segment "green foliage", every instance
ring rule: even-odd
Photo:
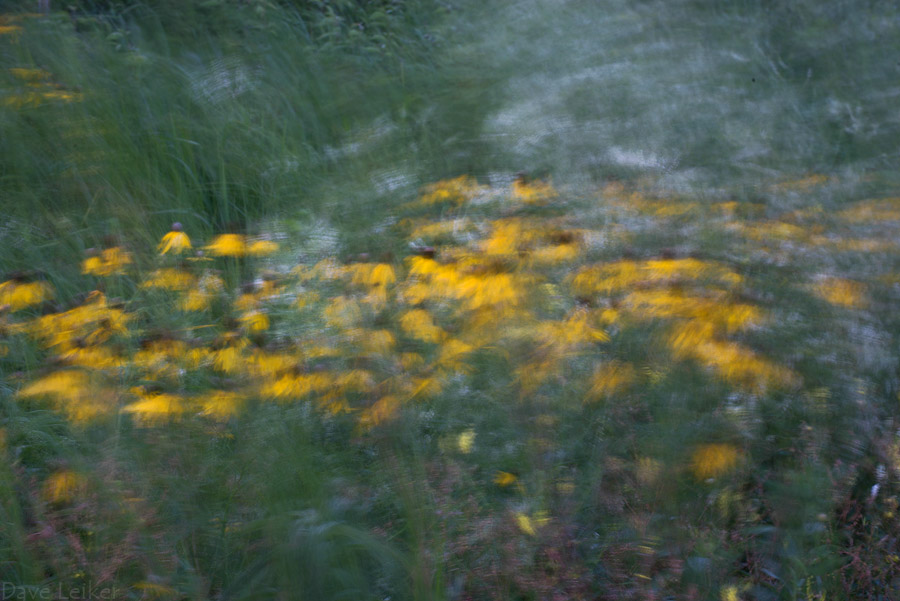
[[[604,327],[612,340],[578,348],[547,368],[553,346],[497,339],[465,357],[465,369],[440,374],[446,386],[432,398],[407,404],[392,421],[361,431],[355,414],[326,415],[307,400],[278,404],[250,398],[246,410],[219,422],[198,415],[147,428],[119,408],[89,424],[72,424],[42,401],[16,396],[27,384],[65,364],[58,354],[15,330],[25,318],[0,311],[0,582],[21,586],[122,586],[123,598],[260,599],[781,599],[894,598],[900,589],[898,413],[897,214],[862,201],[897,197],[896,57],[900,51],[900,16],[894,3],[657,0],[594,2],[377,0],[83,0],[53,4],[50,16],[0,21],[21,29],[0,37],[0,272],[51,283],[57,298],[25,314],[54,313],[79,305],[94,286],[134,315],[133,334],[114,341],[116,353],[131,357],[144,342],[171,337],[210,348],[217,332],[234,330],[233,298],[256,278],[290,279],[289,269],[329,257],[343,267],[383,261],[403,276],[405,258],[478,247],[499,219],[533,221],[545,234],[562,226],[588,231],[576,263],[533,271],[522,248],[484,268],[480,275],[540,273],[527,289],[534,320],[518,322],[510,338],[580,311],[627,310],[623,294],[576,295],[568,288],[576,266],[687,258],[723,264],[742,279],[725,297],[699,286],[722,306],[739,302],[759,308],[767,319],[726,339],[799,377],[797,386],[749,391],[722,374],[746,361],[671,352],[669,318],[632,316]],[[201,317],[173,310],[174,295],[139,287],[149,270],[177,259],[157,256],[156,244],[174,221],[182,222],[198,248],[223,231],[276,237],[283,248],[269,260],[214,259],[228,291]],[[322,305],[347,290],[335,281],[294,281],[290,294],[315,291],[321,299],[300,310],[281,297],[269,308],[276,333],[247,336],[249,348],[274,352],[324,336]],[[466,172],[490,187],[464,204],[413,205],[423,185]],[[88,250],[113,246],[133,252],[128,274],[104,279],[79,272]],[[405,375],[396,361],[351,355],[310,360],[298,370],[365,369]],[[189,396],[238,386],[239,376],[190,369],[173,377]],[[525,207],[508,202],[511,185],[551,175],[560,195]],[[612,360],[634,366],[631,387],[593,394],[595,368]],[[407,236],[409,220],[431,224],[469,218],[474,225],[436,238]],[[398,331],[399,309],[390,306],[367,325]],[[447,308],[433,313],[456,336],[470,326]],[[427,343],[397,334],[403,351],[435,352]],[[855,303],[842,280],[864,285],[866,303]],[[114,383],[121,389],[142,381],[131,366]],[[690,297],[693,285],[675,279],[662,289]],[[636,280],[627,291],[653,292],[659,283]],[[353,407],[369,408],[379,395],[359,393]],[[524,393],[520,382],[530,375],[539,383]]]

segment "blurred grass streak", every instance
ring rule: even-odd
[[[0,40],[0,266],[5,281],[49,282],[56,298],[19,314],[0,313],[0,580],[19,586],[117,584],[132,598],[251,599],[760,599],[892,598],[900,588],[898,419],[897,210],[899,8],[891,2],[629,1],[178,1],[82,0],[47,16],[4,15]],[[75,402],[50,408],[20,391],[72,363],[15,330],[27,321],[82,305],[93,285],[105,291],[104,316],[126,310],[132,330],[108,345],[124,365],[109,382],[113,408],[85,424],[68,422]],[[199,277],[208,263],[155,254],[172,221],[181,222],[198,249],[223,232],[278,238],[274,258],[217,257],[201,314],[178,310],[179,293],[143,287],[151,270],[167,265]],[[309,355],[285,371],[286,400],[232,397],[259,355],[286,353],[296,347]],[[368,431],[338,405],[318,411],[290,389],[332,373],[367,390],[343,401],[375,423]],[[159,402],[156,377],[205,413],[142,423],[139,402]],[[88,248],[131,251],[135,264],[104,280],[78,272]],[[439,367],[403,405],[388,391],[427,362]],[[186,369],[188,350],[230,351],[229,369]],[[419,313],[384,292],[394,282],[422,300]],[[277,325],[252,333],[248,313],[243,301]],[[143,351],[170,371],[160,377],[135,358]],[[108,402],[88,388],[68,399]],[[266,297],[259,289],[286,281],[292,286]],[[387,374],[369,391],[365,375]]]

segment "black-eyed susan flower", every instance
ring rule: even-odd
[[[546,512],[540,511],[531,516],[530,516],[523,512],[516,512],[514,515],[518,528],[524,533],[530,536],[536,536],[539,528],[547,524],[551,520],[546,514]]]
[[[260,332],[269,329],[270,325],[270,320],[264,311],[252,310],[240,316],[239,321],[243,329],[248,332]]]
[[[400,325],[405,334],[411,337],[424,342],[436,343],[441,341],[447,334],[439,327],[435,325],[430,314],[426,311],[422,309],[413,309],[402,315],[400,319]]]
[[[277,243],[269,240],[258,240],[251,243],[247,248],[247,253],[253,256],[265,256],[277,252],[279,247]]]
[[[184,400],[179,396],[167,393],[148,391],[141,386],[131,388],[131,393],[136,396],[139,400],[128,405],[123,408],[124,412],[133,414],[142,424],[149,424],[158,423],[180,418],[186,411]]]
[[[511,473],[503,471],[498,471],[495,475],[493,479],[494,483],[502,487],[507,487],[513,484],[518,480],[517,476]]]
[[[164,235],[158,247],[160,254],[169,254],[167,253],[179,254],[192,248],[190,240],[186,233],[184,233],[182,224],[178,222],[172,223],[171,231]]]
[[[52,474],[48,477],[43,486],[42,495],[47,502],[59,504],[69,502],[74,498],[84,493],[87,486],[87,481],[85,477],[71,470],[63,469]]]
[[[220,256],[241,257],[247,255],[247,244],[243,235],[233,234],[223,234],[216,237],[206,248],[213,256]]]
[[[200,406],[200,414],[211,418],[218,421],[225,421],[238,414],[244,405],[245,399],[243,395],[233,392],[217,390],[213,390],[195,399]]]
[[[163,268],[151,272],[145,281],[139,285],[143,288],[158,288],[168,290],[186,290],[195,286],[196,282],[196,278],[188,272],[182,270],[171,268]]]
[[[82,273],[86,275],[94,275],[102,277],[124,274],[124,268],[133,262],[131,254],[119,247],[113,247],[104,250],[99,254],[92,250],[87,252],[89,256],[82,262]]]
[[[21,310],[31,306],[37,305],[53,297],[53,292],[49,285],[45,282],[40,281],[30,282],[24,281],[24,278],[19,277],[0,283],[0,306],[8,306],[9,310],[13,312]]]
[[[703,480],[721,475],[733,469],[738,463],[741,455],[739,449],[733,445],[725,443],[700,444],[692,454],[690,466],[691,470],[697,478]]]
[[[457,440],[457,446],[459,451],[464,454],[470,454],[473,448],[476,436],[476,432],[471,427],[458,435]]]
[[[538,203],[554,197],[558,194],[550,182],[546,182],[538,180],[530,180],[525,174],[519,174],[513,183],[512,188],[512,197],[516,200],[526,203]]]

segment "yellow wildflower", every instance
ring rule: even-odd
[[[713,369],[724,379],[732,384],[760,392],[770,386],[790,387],[798,384],[800,378],[789,369],[760,358],[752,351],[736,343],[714,339],[714,325],[695,320],[676,327],[668,343],[678,356],[692,358]]]
[[[267,330],[270,326],[270,321],[267,315],[263,311],[252,310],[240,316],[239,321],[244,329],[250,332],[259,332]]]
[[[720,592],[720,601],[740,601],[739,593],[737,586],[730,585],[722,588]]]
[[[71,101],[81,101],[83,98],[83,94],[76,92],[72,92],[60,89],[45,91],[42,94],[43,99],[54,100],[60,100],[68,102]]]
[[[215,256],[220,256],[241,257],[247,254],[247,246],[244,238],[241,234],[223,234],[216,237],[206,248]]]
[[[411,371],[423,365],[424,361],[423,357],[417,353],[408,352],[404,353],[401,353],[399,359],[401,367],[407,371]]]
[[[132,357],[132,365],[147,373],[153,379],[157,380],[169,377],[176,377],[180,372],[181,368],[180,364],[186,353],[186,346],[184,342],[168,338],[161,338],[141,341],[141,349]]]
[[[150,273],[148,278],[139,285],[143,288],[157,288],[175,291],[182,291],[194,287],[196,278],[189,272],[174,268],[161,268]]]
[[[532,204],[542,202],[554,197],[558,194],[550,182],[544,182],[539,180],[529,181],[524,176],[520,176],[513,182],[512,189],[512,198],[522,202]]]
[[[527,514],[520,512],[516,512],[515,517],[516,521],[519,528],[522,532],[531,536],[536,536],[536,531],[529,516]]]
[[[442,389],[442,384],[440,380],[436,378],[429,378],[411,378],[408,383],[408,395],[410,399],[432,397],[440,393]]]
[[[464,357],[475,350],[475,347],[457,339],[449,339],[443,346],[437,361],[437,365],[460,371],[465,371],[467,367],[463,360]]]
[[[297,365],[299,357],[286,353],[281,353],[267,352],[260,349],[255,349],[246,359],[248,367],[248,372],[257,377],[272,378],[282,373],[289,371]]]
[[[595,400],[613,395],[633,384],[636,379],[636,372],[632,364],[615,361],[611,361],[603,365],[596,370],[591,381],[592,385],[589,394],[589,398]]]
[[[51,287],[46,282],[25,282],[17,280],[10,280],[5,282],[0,283],[0,306],[7,305],[10,311],[15,312],[41,303],[52,298],[53,294]]]
[[[105,413],[111,408],[115,401],[115,396],[109,391],[97,388],[92,385],[87,373],[74,370],[61,370],[49,374],[40,379],[33,382],[19,391],[18,396],[23,398],[42,397],[51,399],[56,407],[75,421],[87,421]]]
[[[503,471],[498,471],[495,475],[493,479],[494,483],[502,487],[506,487],[512,485],[518,480],[517,476],[511,473]]]
[[[233,392],[215,390],[205,394],[197,400],[201,408],[201,414],[220,421],[224,421],[238,414],[245,401],[243,396]]]
[[[491,236],[485,240],[480,244],[481,250],[488,255],[501,256],[516,255],[523,238],[523,234],[521,224],[513,220],[495,222]]]
[[[347,272],[351,273],[351,282],[356,285],[362,285],[370,287],[383,287],[396,282],[396,276],[392,266],[385,263],[359,263],[347,267]]]
[[[576,243],[567,243],[563,244],[546,246],[533,250],[529,255],[529,260],[536,265],[552,265],[573,260],[577,258],[581,251],[580,246]]]
[[[53,372],[42,378],[33,382],[19,391],[18,395],[22,397],[48,396],[65,400],[80,396],[88,390],[89,380],[86,373],[72,369]]]
[[[395,339],[392,333],[387,330],[375,330],[359,329],[351,332],[351,337],[359,347],[363,354],[386,355],[390,353],[395,345]]]
[[[125,412],[134,414],[142,422],[148,424],[175,419],[181,416],[186,410],[183,399],[175,395],[164,393],[148,392],[142,387],[135,387],[130,390],[139,400],[124,407]]]
[[[846,279],[833,277],[823,279],[815,285],[814,290],[817,295],[832,304],[848,308],[857,308],[861,307],[865,304],[864,287],[861,283]]]
[[[665,259],[642,261],[642,262],[625,260],[603,265],[586,266],[580,269],[572,279],[572,287],[577,294],[587,296],[594,294],[602,294],[609,295],[633,288],[638,284],[667,284],[685,280],[694,281],[712,280],[729,287],[739,284],[742,280],[741,276],[727,267],[715,262],[686,258],[684,259]]]
[[[179,304],[180,310],[191,312],[202,311],[208,308],[210,304],[210,295],[204,291],[199,289],[189,290],[187,296],[183,298]]]
[[[395,416],[398,411],[401,404],[400,399],[392,395],[388,395],[381,398],[361,413],[359,420],[360,427],[364,429],[371,428],[387,421]]]
[[[311,374],[286,374],[277,380],[266,383],[261,389],[261,396],[279,399],[298,399],[312,393],[321,393],[335,385],[333,375],[325,373],[313,373]]]
[[[830,180],[827,176],[819,174],[812,174],[800,179],[787,181],[776,184],[771,187],[775,190],[806,191],[814,187],[823,185]]]
[[[404,314],[400,319],[400,325],[402,330],[411,337],[425,342],[436,343],[441,341],[445,335],[444,331],[433,323],[431,316],[427,311],[420,309],[414,309]]]
[[[32,82],[49,79],[51,74],[43,69],[31,68],[10,68],[9,70],[12,75],[21,80]]]
[[[895,221],[900,221],[900,198],[884,198],[863,201],[856,203],[849,208],[842,211],[837,215],[841,218],[852,223],[879,223]]]
[[[725,443],[702,444],[693,452],[690,465],[691,470],[697,478],[703,480],[721,475],[733,469],[737,464],[740,457],[740,450],[733,445]]]
[[[124,267],[133,262],[131,254],[119,247],[113,247],[103,250],[99,256],[90,256],[83,261],[82,266],[82,273],[88,275],[95,275],[103,277],[124,274]]]
[[[593,327],[589,320],[592,315],[588,312],[580,309],[574,311],[563,321],[552,321],[539,324],[536,330],[536,335],[545,348],[554,350],[560,353],[569,353],[580,346],[591,343],[608,342],[611,338],[603,331]]]
[[[50,475],[45,482],[43,488],[43,496],[46,501],[57,504],[69,502],[76,497],[84,493],[87,483],[86,479],[81,475],[71,470],[64,469],[56,472]]]
[[[363,393],[368,392],[374,389],[376,385],[376,381],[369,371],[356,369],[339,375],[335,381],[335,386],[339,388],[342,393],[351,392]]]
[[[331,303],[322,312],[327,326],[338,328],[349,328],[360,322],[362,318],[362,313],[359,304],[354,300],[345,296],[339,296],[332,299]]]
[[[443,180],[425,187],[418,204],[429,205],[444,202],[452,202],[457,204],[461,204],[469,200],[478,194],[482,189],[474,178],[464,175],[453,179]]]
[[[216,370],[226,373],[237,373],[243,365],[243,349],[249,344],[246,339],[233,334],[229,334],[222,345],[212,351],[213,364]]]
[[[298,292],[294,306],[297,309],[302,309],[319,301],[321,296],[315,291],[304,291],[299,293]]]
[[[176,222],[172,224],[172,230],[163,236],[158,248],[160,254],[175,253],[181,253],[192,248],[190,240],[186,233],[183,232],[183,227],[180,223]]]
[[[459,434],[457,438],[457,447],[461,453],[468,454],[472,452],[476,435],[475,431],[470,428]]]
[[[79,345],[64,350],[60,353],[60,357],[65,363],[75,366],[81,366],[88,369],[100,370],[118,368],[125,366],[125,361],[106,348],[99,346],[89,346]]]
[[[265,256],[277,252],[279,247],[277,243],[267,240],[258,240],[251,243],[247,248],[247,253],[254,256]]]
[[[522,532],[530,536],[535,536],[537,532],[536,526],[539,527],[544,525],[550,521],[545,512],[538,512],[533,518],[522,512],[516,512],[514,515],[517,525]]]
[[[99,256],[88,256],[82,263],[82,274],[89,275],[101,275],[104,270],[103,262]]]
[[[32,332],[35,336],[44,340],[47,346],[71,346],[77,338],[81,343],[91,345],[104,342],[114,335],[126,333],[130,316],[121,309],[109,306],[104,295],[98,291],[93,291],[83,305],[62,313],[44,315],[32,323]]]

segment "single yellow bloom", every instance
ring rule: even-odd
[[[387,421],[393,418],[397,413],[401,405],[400,399],[393,395],[386,395],[365,410],[360,414],[359,423],[361,429],[369,429]]]
[[[494,483],[502,487],[506,487],[514,484],[517,480],[517,476],[511,473],[502,471],[498,471],[493,479]]]
[[[192,248],[190,240],[186,233],[179,229],[168,232],[162,239],[158,248],[160,254],[166,254],[170,252],[175,253],[181,253]]]
[[[212,391],[196,399],[201,407],[201,414],[212,418],[219,421],[225,421],[238,414],[242,407],[245,400],[243,396],[237,393],[225,391]]]
[[[146,280],[139,285],[143,288],[159,288],[169,290],[186,290],[192,288],[196,282],[196,278],[188,272],[173,268],[163,268],[151,272]]]
[[[522,532],[531,536],[536,536],[536,530],[530,517],[522,512],[516,512],[515,517],[516,521],[519,528]]]
[[[277,251],[279,247],[277,243],[267,240],[259,240],[250,244],[247,250],[248,254],[255,256],[263,256],[272,254]]]
[[[27,81],[38,81],[48,79],[50,78],[50,73],[42,69],[20,68],[9,68],[10,73],[19,79]]]
[[[703,480],[719,476],[733,469],[737,464],[740,457],[740,450],[731,444],[719,443],[700,445],[692,454],[691,465],[691,470],[697,478]]]
[[[722,588],[720,592],[720,597],[721,601],[739,601],[739,595],[737,587],[731,585]]]
[[[401,328],[405,333],[411,337],[425,342],[436,343],[441,341],[445,337],[445,332],[440,328],[435,325],[430,314],[426,311],[422,309],[414,309],[401,316],[400,321]]]
[[[525,203],[538,203],[556,197],[557,193],[550,182],[546,182],[538,180],[529,181],[524,177],[520,176],[513,182],[512,189],[512,198]]]
[[[82,263],[82,274],[87,275],[101,275],[104,269],[103,262],[100,257],[94,256],[85,259]]]
[[[124,407],[122,411],[133,414],[142,424],[154,424],[179,418],[186,410],[183,399],[175,395],[166,393],[147,392],[141,387],[135,387],[130,390],[139,400]]]
[[[39,281],[35,282],[23,282],[15,280],[10,280],[5,282],[0,283],[0,306],[7,305],[10,311],[15,312],[31,306],[40,304],[53,297],[53,291],[47,283]]]
[[[124,274],[124,267],[133,262],[131,254],[117,246],[103,250],[100,256],[90,256],[82,262],[82,273],[86,275],[94,275],[103,277],[107,276]]]
[[[411,371],[424,365],[424,358],[418,353],[407,352],[405,353],[401,353],[399,357],[400,364],[404,370]]]
[[[474,430],[470,428],[462,432],[457,439],[457,444],[460,451],[465,454],[469,454],[471,452],[474,445],[476,434]]]
[[[270,320],[264,312],[252,310],[242,315],[239,320],[242,326],[249,332],[258,332],[267,330],[270,326]]]
[[[816,284],[813,291],[820,297],[834,305],[852,309],[863,307],[866,303],[864,285],[856,281],[834,277],[829,277],[823,279]]]
[[[588,394],[588,400],[599,400],[617,394],[632,385],[637,380],[637,372],[631,364],[613,360],[602,365],[596,370],[591,380],[592,386]]]
[[[247,246],[243,236],[239,234],[223,234],[216,237],[211,244],[206,247],[214,256],[222,256],[241,257],[247,254]]]
[[[84,477],[70,470],[61,470],[49,476],[45,482],[43,489],[43,497],[48,501],[52,503],[64,503],[69,501],[79,494],[83,492],[86,487],[86,481]]]

